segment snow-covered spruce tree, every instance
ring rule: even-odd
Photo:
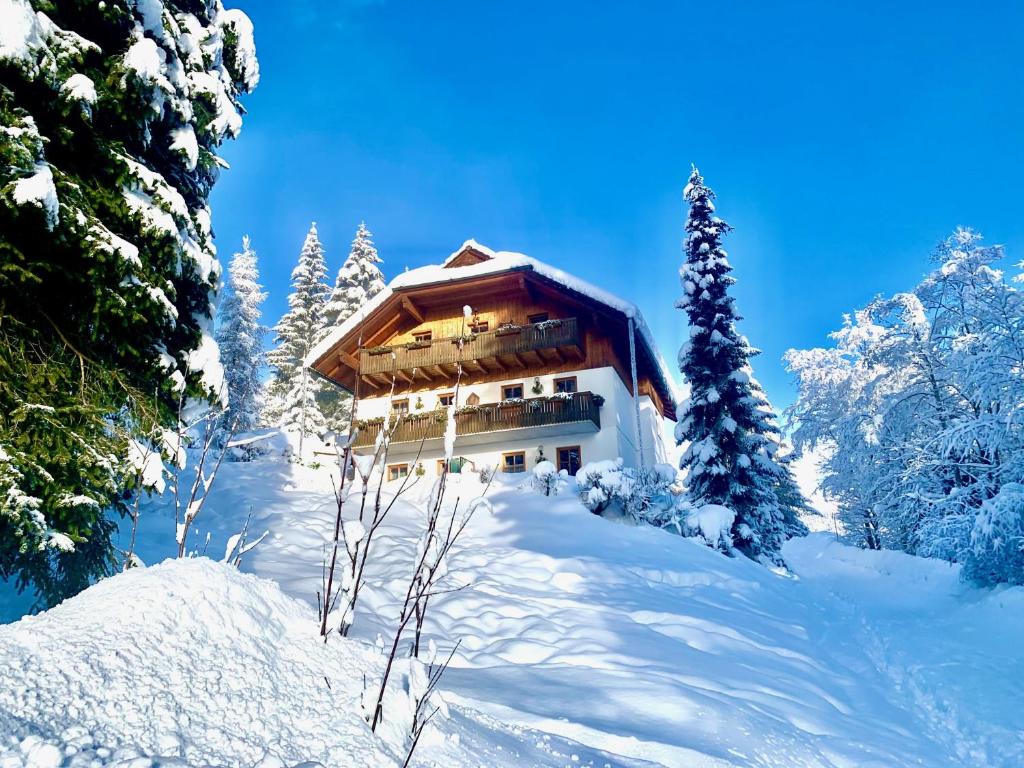
[[[306,436],[322,434],[326,428],[326,420],[319,406],[318,397],[324,388],[323,383],[312,376],[305,364],[306,357],[325,333],[323,317],[330,290],[325,281],[327,270],[323,251],[314,221],[305,239],[297,264],[291,275],[293,291],[288,298],[289,310],[274,327],[276,347],[267,355],[268,362],[274,369],[267,412],[269,421],[289,431],[298,432],[300,449]]]
[[[218,426],[222,434],[233,428],[235,432],[249,432],[258,426],[263,406],[263,387],[260,375],[266,358],[262,341],[265,328],[261,323],[261,305],[267,294],[261,290],[256,255],[246,235],[242,242],[242,251],[235,253],[229,265],[228,276],[219,304],[217,338],[227,387],[229,407]]]
[[[361,222],[354,237],[349,254],[337,275],[333,290],[324,311],[325,324],[327,328],[333,328],[345,321],[385,287],[385,282],[383,274],[377,265],[383,263],[372,240],[372,233],[366,228],[365,223]]]
[[[781,470],[776,477],[774,488],[782,516],[784,530],[786,538],[807,535],[809,530],[803,518],[807,516],[813,516],[820,515],[810,505],[800,488],[792,469],[792,463],[797,455],[791,452],[781,456],[777,450],[774,459]]]
[[[358,228],[349,254],[337,275],[333,291],[324,310],[325,332],[329,331],[349,318],[385,287],[384,277],[378,265],[382,263],[372,240],[372,234],[361,221]],[[351,397],[332,387],[324,387],[320,399],[321,409],[325,415],[329,428],[339,432],[347,430],[351,404]]]
[[[691,337],[679,351],[679,366],[691,390],[684,404],[675,431],[677,444],[688,443],[680,462],[694,503],[723,505],[736,513],[731,533],[738,549],[749,556],[777,558],[786,531],[775,488],[782,472],[773,459],[779,434],[770,414],[770,407],[752,379],[749,360],[756,352],[734,327],[739,318],[727,289],[735,283],[721,240],[730,227],[714,214],[714,193],[706,185],[695,168],[683,193],[691,208],[686,225],[685,261],[680,271],[683,294],[676,305],[687,313]]]
[[[241,130],[240,95],[255,87],[258,76],[250,22],[242,12],[225,10],[219,1],[152,0],[145,3],[111,0],[101,4],[5,0],[0,41],[0,318],[5,372],[30,371],[32,377],[7,381],[0,396],[0,577],[16,577],[20,585],[34,587],[47,603],[78,590],[113,567],[110,511],[123,512],[135,473],[126,463],[128,439],[142,432],[152,436],[151,420],[173,427],[180,393],[202,397],[221,390],[221,376],[211,325],[211,301],[219,276],[207,199],[220,167],[215,148]]]

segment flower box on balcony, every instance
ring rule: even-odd
[[[495,336],[505,336],[519,334],[522,330],[521,326],[513,324],[504,324],[497,327],[495,331]]]

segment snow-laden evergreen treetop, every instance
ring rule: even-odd
[[[236,432],[249,432],[258,426],[263,405],[263,387],[260,376],[266,357],[263,346],[263,335],[266,329],[261,322],[261,305],[267,295],[260,287],[256,252],[252,249],[249,237],[245,236],[242,241],[242,251],[235,253],[229,265],[228,278],[220,301],[217,337],[227,384],[229,407],[222,419],[221,430],[232,429]]]
[[[268,420],[286,429],[300,433],[300,447],[305,436],[322,434],[326,427],[326,421],[317,401],[317,397],[324,387],[320,380],[313,378],[305,365],[305,360],[309,353],[325,334],[324,313],[331,289],[325,281],[328,273],[323,250],[314,221],[306,236],[296,265],[291,274],[293,292],[288,297],[289,310],[274,327],[276,347],[266,356],[274,371],[270,394],[272,399],[268,406]]]
[[[324,312],[326,327],[330,330],[345,321],[385,287],[384,275],[377,265],[383,263],[372,240],[372,234],[362,221],[359,225],[348,256],[337,274],[333,290]]]
[[[385,287],[384,277],[378,265],[383,263],[372,241],[372,233],[366,228],[365,223],[360,222],[348,256],[338,272],[332,294],[325,308],[325,333],[342,323],[362,308]],[[337,388],[324,386],[319,397],[320,407],[325,416],[329,428],[340,433],[348,431],[351,409],[351,396]]]
[[[785,537],[785,526],[775,488],[785,475],[774,460],[779,431],[772,419],[769,405],[753,379],[749,359],[757,353],[737,331],[738,315],[728,289],[735,283],[722,239],[731,227],[715,214],[715,195],[695,168],[683,193],[691,208],[686,225],[685,260],[680,272],[683,294],[676,304],[688,314],[690,338],[679,351],[679,366],[691,390],[682,407],[675,433],[678,444],[687,444],[679,466],[687,472],[688,490],[695,503],[723,505],[736,512],[732,532],[736,547],[751,557],[776,556]]]

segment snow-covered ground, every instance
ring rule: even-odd
[[[1024,718],[1018,690],[1024,679],[1024,588],[979,591],[961,584],[955,567],[904,555],[855,551],[820,533],[786,545],[789,573],[722,556],[690,540],[594,517],[568,492],[551,499],[518,487],[521,478],[500,477],[488,492],[494,512],[478,512],[450,560],[450,585],[466,588],[438,597],[428,629],[443,652],[460,638],[460,649],[442,684],[450,717],[433,721],[413,764],[445,766],[857,766],[1016,766],[1024,764]],[[24,752],[36,751],[36,765],[59,765],[57,752],[81,743],[80,764],[115,763],[116,747],[125,766],[131,754],[168,755],[189,764],[270,766],[315,760],[327,765],[392,765],[403,757],[397,738],[371,739],[358,714],[363,670],[372,676],[382,663],[375,639],[388,636],[411,566],[428,481],[422,481],[398,503],[381,531],[368,594],[357,610],[353,643],[334,638],[325,647],[316,639],[314,604],[320,586],[322,549],[334,513],[328,472],[272,460],[224,466],[194,541],[216,559],[251,508],[254,531],[271,535],[243,560],[242,568],[277,585],[204,560],[165,564],[112,578],[44,615],[0,628],[0,666],[13,671],[0,682],[0,766],[22,765]],[[142,524],[141,558],[152,564],[173,553],[174,524],[169,512],[152,503]],[[447,498],[470,499],[483,491],[475,476],[455,477]]]

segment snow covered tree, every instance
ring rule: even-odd
[[[324,311],[326,333],[340,324],[363,307],[385,287],[384,276],[377,265],[382,263],[372,240],[372,234],[362,221],[358,228],[349,254],[337,275],[333,291]],[[321,411],[325,414],[329,428],[340,432],[347,430],[352,398],[334,387],[324,388],[320,398]]]
[[[688,490],[695,503],[722,505],[736,513],[731,533],[737,548],[751,557],[776,557],[785,536],[785,526],[775,490],[781,471],[774,459],[779,430],[772,421],[770,407],[751,375],[749,360],[756,352],[734,327],[739,318],[727,289],[735,283],[722,241],[730,226],[714,214],[714,193],[706,185],[695,168],[683,193],[691,208],[686,225],[685,260],[680,272],[683,294],[676,305],[687,313],[691,338],[679,349],[679,366],[691,390],[683,406],[675,431],[677,444],[687,444],[679,465],[686,471]]]
[[[776,476],[774,490],[782,517],[784,531],[786,538],[807,535],[809,530],[803,519],[806,516],[815,516],[820,514],[812,508],[802,492],[796,479],[791,465],[796,456],[793,452],[782,455],[776,450],[775,459],[780,471]]]
[[[258,282],[259,278],[256,252],[252,249],[249,237],[245,235],[242,242],[242,251],[234,254],[229,266],[228,277],[220,302],[217,340],[225,373],[229,406],[218,427],[223,432],[231,427],[237,432],[248,432],[258,427],[263,405],[263,385],[260,377],[265,358],[262,338],[266,328],[261,323],[261,305],[266,296]]]
[[[324,311],[325,324],[328,329],[333,328],[345,321],[385,287],[385,282],[383,274],[377,265],[383,263],[372,240],[372,234],[362,221],[359,225],[348,256],[337,274],[333,290]]]
[[[30,370],[32,379],[12,382],[0,391],[0,453],[5,457],[0,497],[21,499],[18,520],[0,512],[1,574],[39,590],[47,603],[75,591],[112,568],[109,510],[123,513],[134,474],[126,464],[128,440],[138,430],[151,434],[152,421],[174,427],[179,397],[217,397],[223,381],[211,326],[211,304],[219,276],[207,199],[219,172],[218,144],[240,132],[242,111],[239,98],[259,80],[250,21],[240,10],[225,10],[219,0],[82,3],[5,0],[0,38],[0,312],[4,327],[2,363],[9,371]]]
[[[833,334],[834,348],[787,352],[787,364],[798,377],[799,397],[789,412],[796,448],[824,446],[822,492],[837,503],[847,537],[869,548],[891,548],[970,564],[964,572],[982,580],[1024,581],[1020,551],[1024,514],[1019,485],[1024,477],[1024,297],[996,266],[1004,257],[1003,248],[983,246],[977,233],[959,228],[934,254],[938,266],[911,292],[877,299],[845,319],[844,327]]]
[[[305,239],[297,264],[291,275],[293,291],[288,297],[289,309],[274,328],[276,346],[266,357],[275,371],[270,390],[271,401],[268,405],[269,420],[290,431],[298,431],[300,438],[300,454],[303,440],[307,435],[324,433],[326,421],[318,403],[318,397],[324,388],[320,380],[313,378],[305,364],[306,357],[326,332],[323,317],[330,290],[325,281],[327,270],[324,254],[314,221]]]

